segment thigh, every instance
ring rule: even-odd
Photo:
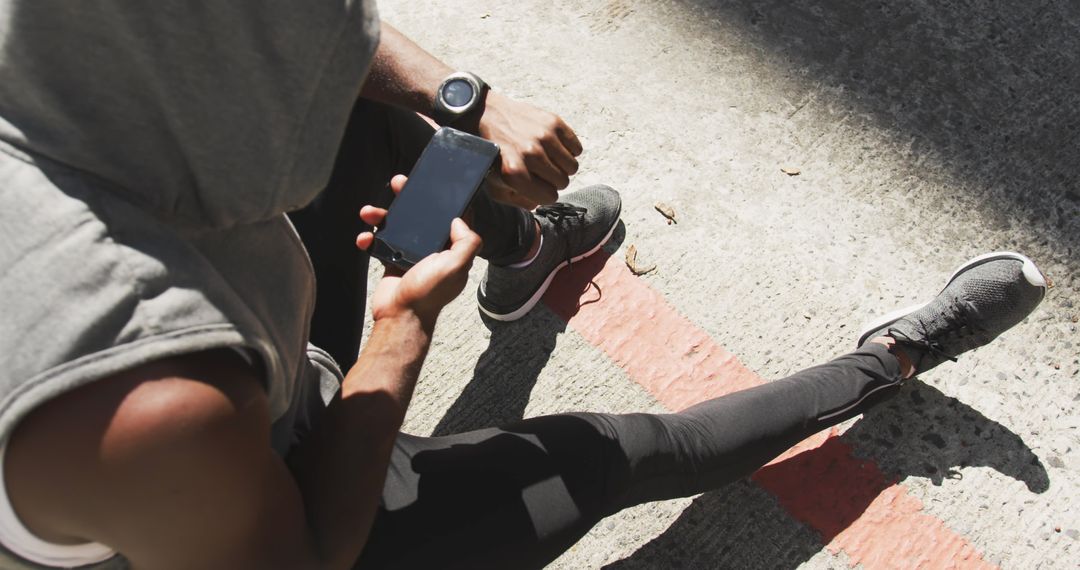
[[[610,435],[583,413],[529,419],[507,426],[436,438],[401,435],[395,449],[384,490],[383,503],[358,567],[395,568],[433,567],[446,568],[542,568],[586,533],[603,515],[606,479],[616,468],[618,449]]]

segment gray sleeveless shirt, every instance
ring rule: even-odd
[[[272,446],[285,453],[307,408],[335,390],[341,374],[328,356],[306,342],[314,297],[313,274],[304,249],[284,213],[310,201],[326,183],[346,121],[374,53],[378,23],[372,0],[233,0],[226,2],[115,0],[0,0],[0,389],[0,445],[30,410],[56,395],[148,361],[211,348],[232,347],[248,353],[262,367],[275,425]],[[38,568],[0,548],[0,566]],[[116,556],[99,567],[124,567],[124,560]]]

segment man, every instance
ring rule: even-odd
[[[537,303],[558,270],[596,251],[610,238],[618,221],[622,202],[615,191],[598,185],[558,196],[578,167],[576,158],[583,149],[574,131],[559,116],[504,96],[495,89],[478,88],[472,105],[455,114],[439,113],[436,94],[460,75],[389,25],[384,23],[371,71],[353,108],[328,188],[303,210],[290,214],[311,256],[317,274],[317,300],[312,327],[312,342],[330,353],[344,370],[353,364],[361,341],[368,257],[353,246],[356,235],[367,229],[356,216],[364,204],[388,205],[392,197],[386,184],[392,175],[409,172],[433,133],[433,127],[417,114],[434,115],[444,124],[482,136],[500,145],[500,168],[471,206],[472,225],[484,241],[479,255],[488,261],[487,272],[477,293],[480,310],[490,318],[505,321],[521,318]]]
[[[566,414],[443,438],[416,438],[398,432],[441,308],[461,291],[482,239],[459,219],[451,227],[451,247],[400,275],[389,270],[370,297],[374,326],[360,357],[343,378],[327,353],[306,343],[315,287],[303,247],[283,213],[313,201],[329,179],[334,155],[375,50],[378,21],[369,2],[173,2],[6,0],[0,3],[0,243],[0,293],[6,318],[0,326],[0,438],[4,495],[0,497],[0,554],[5,567],[267,568],[440,567],[535,567],[549,562],[605,514],[639,502],[699,492],[742,477],[808,434],[853,416],[894,393],[902,380],[983,344],[1024,318],[1040,301],[1047,286],[1032,262],[1018,254],[1002,253],[966,262],[932,304],[881,322],[860,339],[858,351],[795,376],[669,415]],[[365,206],[359,216],[369,226],[381,222],[385,209]],[[363,231],[354,241],[363,250],[373,235]]]

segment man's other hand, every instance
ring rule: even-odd
[[[495,200],[530,209],[557,201],[559,190],[568,187],[570,177],[578,171],[577,157],[582,153],[582,146],[573,130],[557,115],[525,103],[513,100],[490,90],[486,100],[484,113],[479,122],[479,135],[499,145],[501,150],[501,171],[488,178],[488,191]]]

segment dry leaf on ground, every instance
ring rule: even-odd
[[[637,251],[635,245],[629,245],[626,251],[625,261],[628,267],[634,275],[642,275],[653,271],[657,268],[654,264],[647,267],[642,267],[637,264]]]
[[[668,224],[677,223],[676,213],[673,207],[663,202],[657,202],[653,207],[666,218]]]

